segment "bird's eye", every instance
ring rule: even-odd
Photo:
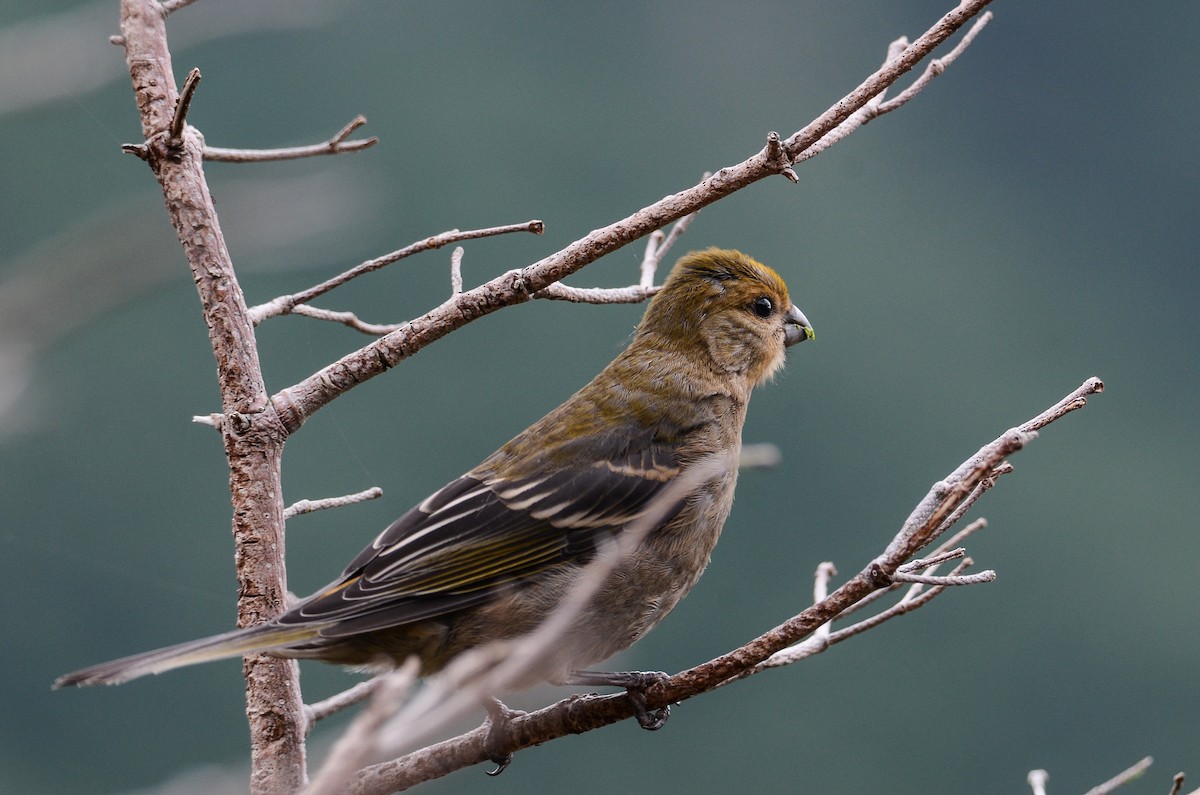
[[[770,298],[764,296],[760,296],[753,302],[752,307],[753,311],[761,318],[766,318],[771,315],[773,308],[773,304]]]

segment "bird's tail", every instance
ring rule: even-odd
[[[277,649],[318,636],[320,627],[312,625],[282,626],[267,623],[130,656],[82,669],[59,677],[53,684],[54,689],[71,686],[109,685],[122,683],[149,674],[157,674],[183,666]]]

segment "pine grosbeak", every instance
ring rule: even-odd
[[[716,455],[736,460],[751,390],[783,366],[786,347],[812,337],[811,325],[791,301],[785,284],[774,271],[738,251],[710,249],[682,257],[650,304],[629,346],[588,385],[475,467],[397,519],[328,586],[263,624],[91,667],[60,677],[54,686],[112,684],[194,663],[253,653],[357,665],[394,664],[416,654],[424,674],[435,673],[461,652],[489,641],[528,633],[555,608],[602,543],[636,520],[691,463]],[[572,673],[627,648],[658,623],[695,584],[704,569],[731,508],[737,471],[732,465],[669,506],[633,552],[616,566],[537,675],[556,682],[571,681]],[[594,673],[585,683],[621,683]]]

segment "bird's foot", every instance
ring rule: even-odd
[[[486,773],[490,776],[499,776],[513,761],[513,752],[507,749],[510,744],[508,740],[509,729],[514,718],[524,715],[524,711],[511,709],[497,698],[487,698],[484,704],[488,714],[487,725],[487,734],[484,741],[484,749],[491,761],[497,765],[495,769]]]
[[[566,682],[573,685],[621,687],[625,689],[634,709],[634,714],[640,726],[644,729],[652,731],[660,729],[666,722],[670,714],[670,704],[654,710],[649,709],[645,695],[647,689],[670,677],[664,672],[627,672],[573,671]]]

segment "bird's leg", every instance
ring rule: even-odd
[[[523,711],[510,709],[497,698],[487,697],[483,702],[488,714],[487,723],[487,735],[484,742],[484,749],[489,759],[497,765],[496,769],[488,772],[488,776],[498,776],[511,764],[513,757],[512,752],[504,749],[508,745],[507,738],[512,719],[527,714]]]
[[[572,671],[567,677],[566,684],[588,686],[610,686],[624,688],[634,707],[636,718],[641,728],[652,731],[661,728],[666,722],[670,714],[670,704],[652,711],[648,709],[644,690],[670,677],[664,672],[639,672]]]

